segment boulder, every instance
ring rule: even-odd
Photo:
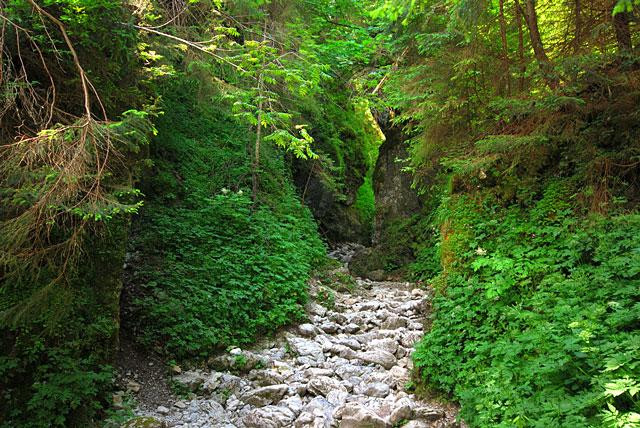
[[[372,397],[378,397],[383,398],[387,396],[390,392],[390,388],[387,384],[379,382],[374,382],[376,383],[372,383],[361,385],[359,391],[363,394]]]
[[[280,406],[274,406],[270,405],[252,410],[242,418],[245,427],[250,428],[278,428],[291,426],[295,419],[295,415],[288,407]]]
[[[323,352],[322,347],[320,344],[314,341],[302,338],[294,337],[288,337],[287,341],[292,350],[296,352],[300,356],[307,356],[311,357],[315,359],[324,359],[322,352]]]
[[[301,335],[307,337],[314,337],[317,333],[317,329],[314,325],[309,323],[305,323],[298,326],[298,330]]]
[[[382,322],[381,327],[382,329],[393,330],[403,327],[407,327],[407,319],[403,317],[394,316],[390,316]]]
[[[364,407],[358,403],[347,403],[334,413],[334,418],[340,418],[340,428],[389,428],[392,426],[389,423],[372,411]]]
[[[358,358],[366,362],[371,363],[377,364],[388,370],[395,365],[397,360],[394,355],[388,352],[383,350],[378,349],[371,351],[365,352],[358,354]]]
[[[260,407],[279,402],[289,389],[289,385],[284,384],[280,385],[271,385],[252,390],[240,397],[240,400],[256,407]]]
[[[384,338],[382,339],[377,339],[373,340],[368,344],[368,348],[372,350],[377,350],[377,349],[385,351],[391,354],[395,354],[398,348],[398,343],[396,340],[389,338]]]
[[[198,371],[187,371],[173,377],[173,381],[177,383],[187,389],[193,392],[197,391],[205,382],[207,379],[206,375]]]
[[[393,425],[397,424],[403,420],[407,420],[411,419],[413,403],[410,399],[406,398],[402,398],[394,404],[393,409],[389,418],[389,422]]]
[[[326,376],[320,376],[310,380],[307,386],[308,391],[315,395],[320,395],[326,397],[331,391],[335,390],[342,391],[346,392],[346,388],[337,379]]]

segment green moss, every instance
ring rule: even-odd
[[[372,225],[375,217],[375,197],[371,178],[369,175],[365,177],[363,184],[357,189],[355,207],[359,215],[361,222],[367,224]]]

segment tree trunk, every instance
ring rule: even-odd
[[[535,7],[535,0],[524,0],[525,2],[526,10],[522,10],[521,6],[518,0],[515,1],[525,18],[529,32],[531,44],[537,61],[543,73],[543,76],[547,84],[551,89],[555,89],[559,83],[556,77],[553,76],[553,67],[544,49],[538,25],[537,13]]]
[[[504,0],[499,0],[499,20],[501,39],[502,42],[503,70],[504,75],[503,75],[505,86],[506,94],[510,96],[511,90],[511,84],[508,51],[506,32],[506,23],[504,13]]]
[[[518,30],[518,61],[520,69],[519,84],[519,90],[520,92],[524,91],[525,83],[525,76],[526,68],[524,58],[524,46],[523,27],[521,10],[516,0],[515,5],[515,17],[516,23]]]
[[[254,151],[254,159],[252,167],[252,199],[254,203],[257,201],[257,196],[259,184],[258,182],[259,178],[260,156],[260,151],[262,132],[262,121],[263,99],[262,89],[263,79],[262,71],[259,76],[258,87],[258,92],[259,102],[258,100],[257,124],[256,137]]]
[[[618,47],[618,52],[627,52],[632,49],[632,45],[631,34],[629,25],[630,19],[630,12],[621,12],[613,15],[613,25],[615,33],[617,43]]]
[[[259,184],[260,152],[262,133],[262,116],[264,104],[263,95],[263,89],[264,79],[263,70],[260,70],[258,77],[258,100],[257,123],[256,137],[254,149],[254,158],[252,166],[252,200],[255,206],[257,200]],[[267,21],[265,20],[263,29],[262,40],[263,44],[267,39]]]
[[[575,27],[574,31],[573,48],[574,53],[578,53],[580,51],[582,28],[582,15],[581,0],[574,0]]]

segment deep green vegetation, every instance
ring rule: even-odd
[[[165,114],[157,121],[158,134],[150,156],[158,160],[143,189],[147,202],[135,227],[137,231],[133,240],[132,275],[127,319],[139,333],[143,344],[161,347],[175,357],[206,356],[217,348],[249,343],[260,333],[275,329],[302,316],[300,304],[306,301],[305,283],[313,264],[323,259],[324,248],[308,210],[300,204],[286,174],[282,156],[265,150],[263,189],[261,195],[266,200],[258,207],[253,207],[250,192],[250,163],[244,154],[250,135],[245,126],[229,127],[236,120],[217,104],[196,103],[198,82],[191,80],[169,90],[163,97]]]
[[[424,193],[425,210],[416,226],[423,235],[415,242],[416,260],[411,269],[419,278],[430,280],[437,290],[430,330],[413,355],[424,386],[461,402],[463,419],[473,426],[564,426],[639,426],[638,380],[640,376],[639,323],[640,246],[637,213],[640,149],[639,105],[636,27],[629,28],[630,15],[610,15],[612,6],[593,2],[448,2],[422,1],[404,5],[388,2],[380,11],[398,20],[396,53],[405,55],[402,70],[389,80],[388,94],[410,136],[415,185]],[[604,34],[589,28],[609,28]],[[597,15],[601,7],[610,13]]]
[[[461,403],[461,417],[471,426],[640,427],[640,217],[640,65],[638,0],[382,0],[364,3],[353,0],[140,2],[113,0],[0,0],[0,427],[98,426],[109,410],[119,336],[170,360],[200,359],[230,345],[249,344],[260,336],[301,318],[308,277],[324,256],[324,239],[370,242],[373,232],[381,241],[352,267],[359,273],[403,274],[435,287],[431,328],[414,353],[419,390]],[[376,185],[410,173],[419,208],[392,216],[376,208]],[[377,160],[382,138],[377,120],[397,131],[398,144],[407,144],[409,158],[396,160],[405,168],[393,178]],[[332,282],[354,285],[346,278],[323,278],[330,305]]]

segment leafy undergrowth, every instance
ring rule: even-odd
[[[637,426],[640,422],[638,392],[640,388],[640,304],[638,297],[640,278],[640,214],[621,214],[610,217],[597,216],[578,219],[566,200],[568,195],[559,186],[552,184],[546,187],[545,196],[528,211],[518,206],[502,208],[489,196],[453,196],[441,206],[442,234],[439,250],[446,267],[436,280],[439,292],[435,299],[432,329],[418,346],[414,356],[417,369],[425,383],[449,394],[462,404],[462,416],[471,426],[492,427],[536,426],[540,427]]]
[[[229,345],[250,343],[259,334],[276,329],[303,316],[301,304],[305,302],[307,282],[313,264],[324,256],[324,248],[308,210],[300,204],[288,179],[284,174],[283,159],[274,152],[263,153],[263,170],[259,202],[254,205],[247,189],[249,162],[245,152],[249,137],[245,127],[228,125],[233,119],[222,110],[190,102],[189,85],[169,94],[166,108],[167,114],[158,124],[161,138],[155,143],[156,172],[147,193],[148,202],[139,222],[134,255],[136,270],[132,275],[127,319],[136,321],[131,327],[144,344],[158,348],[178,358],[203,357],[212,351]]]

